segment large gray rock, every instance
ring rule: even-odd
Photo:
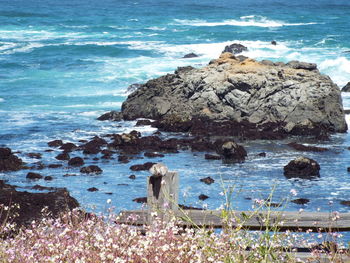
[[[350,82],[349,82],[340,90],[343,92],[350,92]]]
[[[195,118],[203,118],[210,121],[231,121],[254,124],[258,127],[270,123],[278,124],[288,134],[308,134],[309,130],[321,128],[328,132],[346,132],[347,128],[339,87],[327,76],[319,73],[315,64],[294,61],[287,64],[268,62],[261,63],[251,59],[246,59],[242,61],[229,53],[223,53],[219,59],[211,61],[208,66],[198,69],[190,67],[178,68],[174,74],[169,74],[149,81],[129,96],[122,106],[123,119],[132,120],[142,117],[159,120],[164,119],[172,119],[178,122],[191,120]]]

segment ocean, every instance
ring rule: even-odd
[[[40,170],[41,174],[54,177],[52,181],[30,181],[26,179],[26,170],[8,173],[0,173],[0,178],[18,186],[18,190],[33,191],[29,188],[35,184],[57,187],[66,187],[85,209],[102,211],[107,207],[106,200],[110,199],[117,210],[140,208],[132,199],[146,195],[146,172],[137,172],[135,181],[129,179],[131,165],[152,161],[160,161],[180,173],[180,203],[213,209],[218,208],[225,203],[224,190],[232,191],[232,204],[235,209],[250,210],[254,199],[265,199],[273,190],[273,202],[284,202],[286,198],[307,198],[311,200],[306,206],[287,202],[281,209],[296,211],[302,208],[308,211],[332,211],[349,212],[350,208],[339,204],[344,200],[350,200],[350,175],[347,171],[350,161],[350,136],[346,134],[333,134],[330,141],[314,142],[307,138],[291,138],[281,141],[248,141],[242,142],[248,153],[247,161],[240,164],[224,164],[220,161],[206,161],[203,153],[184,151],[177,154],[168,154],[163,158],[149,159],[139,155],[128,164],[120,164],[117,160],[95,161],[90,157],[84,161],[88,164],[96,164],[103,169],[103,174],[94,176],[81,175],[78,168],[68,168],[65,162],[54,159],[59,151],[47,152],[47,142],[56,139],[77,143],[81,140],[110,133],[122,133],[137,129],[144,135],[152,134],[155,130],[149,126],[134,128],[135,122],[100,122],[95,119],[103,113],[112,110],[119,110],[128,93],[127,88],[134,83],[144,83],[148,80],[174,71],[179,66],[203,67],[212,59],[217,58],[226,45],[239,42],[249,48],[243,55],[259,60],[266,59],[285,62],[295,60],[317,63],[320,72],[329,75],[340,88],[350,81],[350,2],[343,0],[334,1],[328,0],[242,0],[238,1],[180,0],[176,1],[164,0],[68,0],[0,0],[0,146],[6,146],[19,152],[18,156],[30,165],[36,162],[64,164],[62,168]],[[316,180],[287,180],[283,175],[283,166],[299,155],[304,155],[319,161],[321,168],[321,177]],[[317,153],[302,153],[294,151],[285,144],[291,141],[296,141],[329,148],[329,152]],[[43,153],[42,161],[29,158],[26,154],[31,152]],[[216,182],[207,186],[198,180],[210,175]],[[350,95],[343,93],[344,108],[350,108]],[[186,53],[195,52],[199,57],[188,59],[182,58]],[[198,199],[199,194],[205,194],[210,197],[203,202]],[[298,192],[297,197],[290,197],[291,188]],[[86,191],[91,187],[99,188],[97,192]],[[267,157],[258,157],[259,152],[266,152]],[[65,173],[77,176],[64,177]],[[273,39],[278,45],[271,45]]]

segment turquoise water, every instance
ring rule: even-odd
[[[47,142],[57,138],[73,142],[112,132],[124,132],[133,130],[134,122],[113,123],[96,121],[96,117],[106,111],[119,109],[127,94],[127,87],[173,71],[179,66],[202,66],[218,56],[227,44],[238,42],[247,46],[249,50],[243,54],[256,59],[270,59],[276,61],[300,60],[317,63],[321,72],[328,75],[341,87],[350,81],[350,3],[346,1],[288,1],[284,0],[200,1],[190,0],[170,1],[150,0],[146,1],[86,0],[82,1],[0,0],[0,144],[22,152],[18,155],[30,164],[36,161],[25,156],[28,152],[43,152],[43,163],[61,163],[54,158],[59,152],[47,153]],[[245,163],[237,165],[224,165],[219,161],[205,161],[203,153],[182,152],[157,159],[180,173],[181,202],[198,206],[205,204],[197,199],[200,193],[210,196],[204,203],[214,210],[224,203],[223,187],[234,187],[234,207],[240,209],[250,209],[254,198],[266,198],[274,187],[274,201],[279,202],[288,195],[291,189],[296,189],[299,197],[308,198],[312,201],[306,206],[287,204],[288,211],[302,209],[314,211],[319,208],[323,211],[337,210],[345,212],[350,209],[339,204],[340,200],[350,200],[350,175],[346,170],[350,161],[350,137],[346,134],[333,135],[331,141],[320,144],[331,149],[326,153],[304,153],[321,164],[321,179],[312,181],[298,181],[286,180],[283,175],[283,166],[300,154],[284,145],[295,138],[285,141],[268,141],[242,142],[250,155]],[[65,166],[58,169],[43,169],[40,173],[53,176],[54,180],[50,182],[30,182],[25,179],[26,171],[0,174],[0,177],[26,189],[35,184],[68,188],[83,206],[100,210],[105,207],[106,200],[110,198],[117,208],[135,208],[140,206],[130,200],[145,195],[145,172],[136,173],[137,179],[132,182],[128,177],[131,173],[129,165],[150,161],[145,158],[133,160],[130,164],[120,164],[115,160],[96,163],[105,171],[99,176],[80,176],[78,169],[69,169]],[[210,175],[217,181],[209,186],[200,183],[199,179]],[[181,59],[184,55],[191,52],[198,54],[199,58]],[[150,127],[138,128],[145,135],[154,132]],[[350,97],[344,94],[343,101],[345,106],[350,108]],[[91,194],[86,189],[93,186],[100,190]],[[256,156],[261,151],[267,152],[267,159]],[[62,177],[67,173],[77,173],[76,177]],[[269,44],[273,40],[278,41],[276,46]],[[94,163],[91,156],[86,163]],[[307,143],[312,141],[296,139]]]

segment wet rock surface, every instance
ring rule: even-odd
[[[9,148],[0,148],[0,172],[17,171],[23,168],[24,164],[23,161],[14,154],[13,154],[11,149]]]
[[[146,162],[148,163],[141,164],[137,164],[130,167],[130,170],[135,171],[143,171],[148,170],[155,164],[157,163],[150,162]]]
[[[348,82],[341,90],[341,92],[350,92],[350,82]]]
[[[101,174],[103,172],[101,168],[95,165],[88,165],[90,166],[82,167],[80,170],[81,173],[90,174]]]
[[[104,114],[97,118],[97,120],[104,121],[108,120],[111,121],[121,121],[123,118],[122,114],[120,113],[122,112],[113,111],[109,111],[111,112],[108,112]]]
[[[69,166],[74,166],[76,167],[84,165],[84,160],[80,157],[75,157],[71,159],[70,159],[68,163]]]
[[[309,158],[303,157],[299,157],[294,160],[290,161],[284,168],[284,174],[288,179],[292,178],[311,179],[315,178],[320,177],[319,170],[320,172],[320,167],[318,163],[314,160]]]
[[[165,131],[172,131],[189,132],[193,134],[219,134],[223,130],[225,136],[238,136],[250,139],[279,139],[291,135],[316,135],[338,132],[345,132],[347,127],[339,89],[328,76],[322,75],[318,72],[315,64],[296,61],[292,61],[288,63],[260,62],[250,59],[241,60],[229,53],[223,53],[219,59],[213,61],[206,67],[197,69],[190,67],[178,68],[174,74],[169,74],[149,81],[129,96],[122,106],[123,117],[127,120],[134,120],[138,118],[145,118],[157,120],[151,125]]]
[[[36,180],[44,178],[43,177],[41,174],[37,173],[29,172],[26,177],[28,179]]]
[[[193,58],[198,57],[198,55],[194,53],[189,53],[185,55],[184,54],[183,58]]]
[[[208,177],[200,179],[200,181],[208,185],[209,185],[215,182],[215,180],[210,177]]]
[[[323,147],[309,146],[308,146],[294,142],[290,143],[288,143],[288,147],[289,146],[298,151],[302,151],[317,152],[321,152],[328,151],[328,149]]]
[[[297,198],[299,199],[295,199],[290,202],[292,202],[296,204],[304,205],[310,202],[310,200],[306,198]]]
[[[52,217],[57,217],[60,213],[65,211],[70,210],[79,206],[79,204],[74,198],[70,196],[67,190],[63,188],[56,188],[55,191],[47,193],[37,193],[21,192],[16,190],[14,186],[9,185],[0,180],[0,204],[7,206],[10,204],[19,204],[19,208],[17,211],[19,215],[12,220],[19,225],[28,225],[34,220],[40,220],[42,217],[42,211],[44,207],[47,207]],[[4,216],[3,214],[0,221],[4,220]]]

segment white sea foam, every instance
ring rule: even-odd
[[[146,29],[156,31],[163,31],[167,29],[166,27],[161,27],[154,26],[145,28]]]
[[[244,26],[261,27],[271,27],[294,26],[309,25],[318,24],[314,22],[304,23],[289,23],[281,21],[275,20],[271,20],[265,17],[261,16],[249,15],[251,16],[242,16],[241,15],[240,20],[233,19],[225,20],[217,22],[211,22],[204,20],[190,20],[174,19],[175,23],[179,25],[198,26],[205,26],[209,27],[218,26],[241,26],[246,27]]]
[[[0,103],[6,101],[2,98],[0,98]]]

